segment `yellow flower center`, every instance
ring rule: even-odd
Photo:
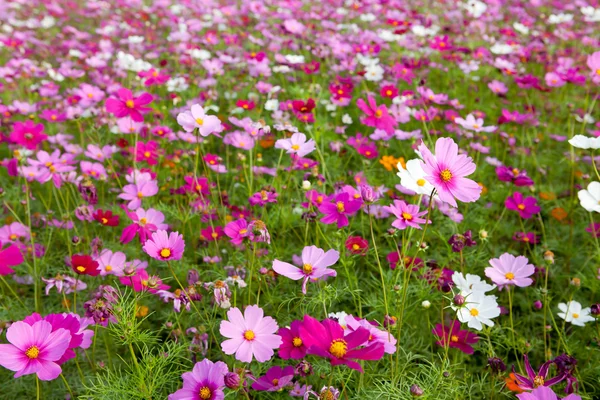
[[[37,359],[39,355],[40,351],[38,347],[36,346],[32,346],[26,350],[25,355],[30,359]]]
[[[579,318],[579,314],[577,313],[573,313],[572,315],[574,319],[575,319]]]
[[[518,175],[520,171],[516,168],[515,167],[512,171],[513,175],[516,176]]]
[[[147,220],[146,218],[142,218],[139,220],[139,224],[143,226],[147,224]]]
[[[211,234],[212,238],[216,239],[218,237],[218,233],[216,232],[212,232]]]
[[[295,144],[296,145],[292,145],[291,148],[296,151],[300,149],[300,146]]]
[[[277,386],[279,382],[279,379],[276,378],[272,380],[272,384],[275,386]]]
[[[422,187],[423,186],[426,184],[426,180],[423,179],[423,178],[416,180],[417,185]]]
[[[444,169],[444,170],[440,172],[440,179],[444,182],[449,182],[452,178],[453,176],[449,169]]]
[[[386,95],[391,96],[392,95],[392,91],[391,90],[387,90],[386,93]]]
[[[408,221],[412,220],[413,218],[414,217],[410,214],[406,212],[403,212],[402,214],[402,218]]]
[[[137,194],[137,196],[139,199],[143,198],[143,194],[140,190]]]
[[[378,119],[379,118],[381,117],[383,113],[382,111],[378,109],[375,113],[375,115]]]
[[[81,266],[78,266],[76,267],[77,271],[82,272],[84,272],[86,270],[85,267]]]
[[[356,251],[357,250],[359,250],[360,246],[357,244],[353,244],[352,247],[352,249]]]
[[[108,264],[105,268],[106,271],[109,272],[113,270],[113,267],[109,265]]]
[[[540,376],[536,376],[534,379],[534,387],[536,388],[544,385],[544,378]]]
[[[127,100],[126,103],[126,107],[129,108],[134,108],[134,104],[133,100]]]
[[[309,274],[312,273],[313,269],[312,265],[310,264],[303,264],[303,271],[305,274]]]
[[[346,342],[342,339],[336,339],[334,340],[333,340],[330,346],[329,351],[331,354],[337,358],[342,358],[346,355],[348,347]]]
[[[102,218],[101,220],[102,224],[106,224],[108,223],[108,219],[106,218]]]
[[[148,151],[145,151],[143,154],[145,158],[149,158],[151,155],[152,154]]]
[[[519,210],[525,210],[526,206],[525,205],[521,203],[522,204],[518,204],[517,207]]]
[[[474,317],[478,316],[479,315],[479,311],[476,309],[474,308],[470,310],[470,314]]]
[[[206,386],[201,388],[199,394],[200,398],[206,400],[211,398],[212,394],[211,390],[207,387]]]
[[[241,229],[239,232],[239,234],[243,234],[242,235],[247,233],[249,231],[246,229]]]
[[[202,118],[196,118],[195,122],[199,125],[202,126],[204,122]]]
[[[450,339],[451,341],[452,342],[457,343],[459,340],[458,336],[454,335],[452,335]]]
[[[505,278],[509,280],[513,280],[515,277],[515,275],[511,272],[505,274]]]
[[[88,92],[87,97],[91,99],[91,97],[92,99],[94,95],[93,94],[93,93],[89,93]]]
[[[298,347],[302,346],[303,342],[302,342],[301,338],[297,337],[294,337],[292,341],[292,343],[294,347]]]
[[[255,334],[252,330],[246,330],[243,335],[244,337],[247,341],[251,341],[255,339],[256,335]]]
[[[336,203],[337,211],[341,213],[345,211],[345,207],[343,202],[339,201]]]
[[[160,252],[160,256],[163,258],[167,258],[171,256],[171,250],[167,248],[163,248]]]
[[[17,239],[18,237],[17,235],[13,233],[13,235],[12,233],[9,237],[9,239],[13,241]]]

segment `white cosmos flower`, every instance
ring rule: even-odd
[[[600,148],[600,137],[590,137],[582,135],[576,135],[568,141],[571,145],[577,148],[586,149],[596,149]]]
[[[589,308],[582,308],[582,306],[579,302],[575,301],[570,301],[567,303],[561,303],[557,306],[561,312],[558,313],[558,316],[566,321],[578,326],[584,326],[586,322],[594,321],[595,319],[590,315],[591,309]]]
[[[430,195],[434,188],[432,184],[428,182],[425,178],[426,173],[424,171],[421,165],[421,161],[417,159],[407,161],[405,170],[400,162],[397,166],[399,172],[396,174],[400,177],[401,181],[400,185],[418,194],[425,195]]]
[[[496,296],[492,296],[486,295],[482,292],[473,292],[468,297],[467,295],[465,305],[457,310],[457,317],[461,323],[467,323],[468,327],[478,330],[482,330],[482,325],[486,325],[491,327],[495,325],[491,319],[498,317],[500,314],[500,309],[496,300]]]
[[[347,125],[352,124],[353,121],[350,115],[348,114],[344,114],[342,117],[342,123],[347,124]]]
[[[490,51],[494,54],[498,54],[503,55],[510,54],[514,52],[514,48],[511,45],[503,43],[495,43],[490,49]]]
[[[369,81],[380,81],[383,77],[384,69],[379,65],[370,65],[365,68],[365,79]]]
[[[595,181],[588,184],[587,190],[583,189],[578,192],[578,197],[580,201],[581,206],[585,209],[590,212],[600,212],[600,182]]]
[[[456,288],[459,290],[461,295],[466,297],[475,292],[484,293],[488,292],[496,288],[496,286],[489,284],[480,277],[481,276],[470,274],[466,274],[466,276],[459,272],[455,272],[452,276],[452,279],[454,283]]]
[[[279,101],[276,99],[271,99],[266,101],[264,106],[265,110],[272,111],[274,111],[278,109],[279,107]]]

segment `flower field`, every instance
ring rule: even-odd
[[[449,399],[600,400],[600,154],[600,3],[596,0],[413,0],[105,0],[0,0],[0,399],[158,399],[181,400],[262,399]]]

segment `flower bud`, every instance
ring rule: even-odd
[[[413,384],[410,388],[410,392],[413,397],[419,397],[423,395],[424,393],[423,389],[420,388],[417,384]]]
[[[235,389],[239,388],[240,384],[240,377],[237,373],[233,372],[229,372],[225,375],[224,379],[225,385],[230,389]]]
[[[465,297],[460,294],[456,294],[453,299],[453,303],[457,306],[461,306],[465,304]]]
[[[544,260],[549,264],[554,264],[554,254],[552,251],[548,250],[545,252],[544,253]]]
[[[497,374],[504,372],[506,370],[506,366],[502,360],[503,359],[501,359],[497,357],[490,357],[492,358],[488,358],[488,365],[491,369],[492,373]]]
[[[310,190],[311,186],[311,182],[307,180],[304,180],[302,183],[302,189],[306,191],[309,190]]]
[[[581,282],[580,278],[576,278],[576,277],[571,279],[570,284],[574,286],[579,287],[581,286]]]
[[[360,191],[362,199],[367,203],[372,203],[377,200],[377,196],[374,190],[371,186],[367,185],[361,185],[360,187]]]
[[[301,361],[300,363],[296,365],[295,370],[296,373],[301,376],[304,377],[308,376],[313,374],[313,368],[311,364],[309,362],[305,361]]]
[[[428,300],[424,300],[421,304],[422,307],[426,309],[430,308],[431,304]]]
[[[600,304],[595,304],[590,307],[591,309],[591,315],[595,317],[596,317],[600,316]]]
[[[534,308],[538,310],[542,309],[543,305],[541,301],[540,300],[536,300],[533,305],[534,305]]]

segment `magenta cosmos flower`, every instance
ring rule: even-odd
[[[538,213],[541,209],[537,204],[537,199],[532,196],[524,198],[522,194],[516,191],[513,195],[508,197],[505,202],[506,209],[517,211],[522,218],[527,219],[531,218],[533,215]]]
[[[249,230],[248,222],[242,218],[237,220],[229,222],[224,229],[224,233],[229,237],[232,244],[236,245],[240,245],[246,237],[248,237],[252,234]]]
[[[186,111],[177,115],[177,121],[187,133],[198,129],[201,136],[205,137],[210,135],[212,133],[218,133],[222,131],[222,124],[218,117],[206,114],[203,108],[200,105],[196,104],[191,106],[190,111]]]
[[[231,309],[227,312],[228,320],[223,320],[220,325],[220,334],[229,339],[221,343],[222,350],[227,354],[235,354],[236,360],[248,363],[252,361],[253,357],[259,362],[265,362],[272,358],[275,349],[281,345],[282,341],[281,337],[275,333],[278,329],[278,325],[274,319],[270,317],[264,317],[264,311],[257,305],[253,305],[246,308],[243,315],[237,307]]]
[[[118,118],[123,118],[129,116],[134,122],[144,122],[143,114],[147,113],[152,109],[149,107],[143,107],[153,101],[152,95],[146,92],[137,97],[134,97],[131,91],[125,88],[122,88],[117,91],[117,98],[111,97],[106,100],[106,110],[114,115]]]
[[[315,150],[316,146],[315,141],[311,139],[307,141],[307,138],[305,134],[297,132],[292,135],[290,139],[281,139],[277,140],[275,144],[275,148],[280,149],[286,150],[287,154],[296,154],[300,157],[303,157],[308,154]]]
[[[456,348],[466,354],[473,354],[474,350],[471,344],[476,344],[479,340],[477,335],[467,330],[460,330],[460,322],[454,320],[451,326],[439,324],[438,323],[432,331],[432,333],[441,340],[436,341],[436,344],[442,347],[448,346],[451,348]]]
[[[350,333],[344,336],[344,330],[339,323],[331,319],[326,319],[321,322],[305,314],[300,331],[300,338],[308,349],[307,353],[330,359],[331,365],[345,365],[358,371],[363,372],[362,368],[356,360],[378,360],[382,358],[384,354],[384,347],[383,343],[378,343],[362,348],[358,348],[369,341],[370,331],[361,327]]]
[[[351,199],[350,194],[345,192],[343,192],[335,195],[333,202],[324,202],[318,208],[321,213],[326,215],[319,221],[325,224],[337,223],[338,229],[347,226],[349,223],[347,214],[352,214],[359,210],[362,205],[362,199]]]
[[[389,114],[386,105],[377,105],[374,98],[371,96],[367,97],[368,104],[362,99],[357,99],[357,107],[367,115],[361,118],[361,121],[364,125],[377,128],[384,131],[390,135],[394,133],[395,127],[397,125],[397,121]]]
[[[307,349],[300,337],[300,333],[299,329],[303,322],[297,320],[291,321],[290,328],[285,327],[279,329],[278,333],[282,339],[282,344],[280,345],[278,353],[280,358],[285,359],[302,359],[306,354]]]
[[[206,358],[200,362],[196,363],[192,371],[182,374],[183,382],[183,388],[168,396],[168,400],[222,400],[224,396],[223,388],[225,387],[225,376],[228,372],[228,368],[225,363],[221,361],[214,363]]]
[[[273,392],[282,390],[286,386],[293,380],[295,372],[294,366],[289,366],[282,368],[279,366],[274,366],[269,369],[265,375],[257,379],[252,385],[252,389],[259,391]]]
[[[185,242],[182,235],[177,232],[172,232],[169,234],[164,230],[158,230],[152,234],[151,239],[147,240],[144,245],[143,248],[146,253],[153,258],[162,261],[177,260],[181,259],[185,248]]]
[[[339,260],[339,252],[333,249],[326,251],[313,245],[305,247],[302,252],[302,269],[291,264],[277,260],[273,260],[273,270],[279,274],[294,280],[298,280],[303,279],[302,292],[306,294],[308,281],[311,280],[315,281],[325,276],[330,276],[335,277],[337,274],[335,270],[328,268]]]
[[[535,273],[535,266],[528,264],[529,260],[523,256],[516,257],[508,253],[506,253],[497,258],[491,259],[489,262],[492,267],[485,268],[485,275],[493,281],[497,286],[514,285],[524,287],[530,286],[534,281],[529,277]]]
[[[38,144],[46,140],[49,137],[43,133],[44,128],[43,124],[36,124],[32,121],[28,120],[23,123],[18,121],[14,123],[12,132],[9,137],[10,141],[31,150],[35,150]]]
[[[11,267],[21,264],[24,260],[22,254],[16,245],[12,244],[2,250],[2,242],[0,242],[0,276],[8,275],[14,273],[14,271]]]
[[[482,188],[474,181],[465,177],[475,172],[476,166],[470,157],[463,154],[458,154],[458,145],[450,138],[440,138],[436,141],[435,148],[435,155],[422,143],[418,148],[423,158],[422,168],[426,174],[425,179],[433,185],[437,192],[441,200],[457,208],[456,199],[463,202],[473,202],[479,199]]]
[[[61,374],[62,370],[57,361],[61,359],[67,350],[71,341],[71,333],[65,329],[59,329],[53,332],[51,323],[41,320],[31,325],[22,321],[15,322],[8,329],[6,334],[7,340],[12,344],[0,344],[0,365],[17,373],[13,376],[17,378],[21,376],[35,373],[40,380],[46,381],[55,379]]]
[[[499,180],[507,182],[511,182],[518,186],[530,186],[534,184],[533,180],[527,176],[527,172],[524,170],[519,170],[519,169],[507,166],[499,166],[495,169]]]
[[[560,400],[560,399],[553,391],[553,390],[545,386],[539,386],[529,393],[527,392],[516,395],[519,400]],[[571,394],[561,400],[582,400],[580,396],[576,394]]]
[[[383,207],[383,210],[393,214],[397,219],[392,224],[392,226],[400,230],[404,230],[408,227],[412,227],[417,229],[421,229],[420,224],[424,224],[430,222],[420,217],[428,213],[425,211],[419,212],[419,205],[410,205],[401,200],[394,200],[393,205]]]

